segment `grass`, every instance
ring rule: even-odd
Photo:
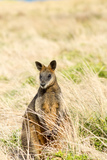
[[[99,62],[96,64],[92,62],[91,63],[87,63],[87,61],[85,61],[86,65],[84,65],[84,61],[80,62],[73,66],[67,67],[66,67],[65,71],[63,68],[61,71],[67,78],[71,79],[76,83],[80,83],[82,79],[82,78],[84,75],[84,71],[85,67],[88,67],[91,71],[92,69],[94,73],[98,75],[98,77],[103,78],[107,78],[107,70],[105,65],[100,62]]]
[[[53,156],[57,158],[52,158],[52,160],[57,160],[58,158],[58,157],[65,160],[91,160],[88,156],[84,154],[80,155],[74,155],[71,153],[67,153],[67,156],[65,156],[65,153],[59,150],[60,151]],[[46,159],[49,160],[49,158]]]
[[[5,145],[9,146],[10,147],[18,146],[21,145],[21,141],[19,141],[20,137],[20,130],[18,129],[19,130],[12,131],[12,133],[10,134],[13,134],[8,136],[9,139],[5,140],[7,139],[1,139],[1,140],[4,144]]]
[[[0,81],[4,81],[7,82],[8,80],[8,78],[6,76],[2,75],[0,77]]]
[[[106,137],[107,139],[107,133],[106,135],[107,131],[107,117],[104,119],[101,118],[101,116],[96,116],[94,117],[90,117],[90,119],[85,121],[84,125],[85,129],[80,126],[80,135],[82,135],[84,137],[91,136],[91,134],[95,135],[95,137],[91,137],[90,140],[90,144],[96,148],[96,150],[103,151],[107,148],[107,141]],[[86,128],[87,130],[87,131],[85,130]],[[88,132],[89,131],[91,132]]]
[[[26,78],[25,82],[22,83],[24,87],[27,83],[28,84],[32,86],[35,86],[35,78],[32,76],[30,76]]]
[[[51,60],[56,59],[57,61],[57,66],[56,75],[64,97],[63,102],[66,108],[72,122],[74,132],[72,133],[72,128],[67,129],[66,127],[62,132],[65,138],[65,143],[62,142],[62,149],[58,151],[51,148],[49,154],[45,153],[46,160],[51,159],[57,160],[59,158],[66,160],[103,160],[107,159],[107,43],[106,45],[107,29],[106,17],[107,13],[107,4],[106,0],[99,0],[95,1],[91,0],[78,0],[74,1],[66,0],[60,1],[50,1],[40,2],[34,2],[30,3],[22,2],[17,2],[1,1],[0,5],[0,79],[0,154],[2,159],[10,160],[13,159],[21,160],[19,155],[23,156],[23,151],[21,147],[20,138],[22,121],[22,117],[28,105],[38,90],[39,84],[39,76],[35,66],[35,61],[40,61],[40,62],[48,65]],[[73,133],[74,140],[71,138]]]

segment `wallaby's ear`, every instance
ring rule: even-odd
[[[56,68],[56,61],[54,60],[52,61],[51,61],[48,67],[52,69],[53,70],[57,69]]]
[[[41,71],[41,70],[43,66],[41,63],[36,61],[35,63],[38,70]]]

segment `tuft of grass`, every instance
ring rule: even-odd
[[[8,148],[18,147],[16,146],[21,146],[20,133],[20,129],[18,129],[14,131],[13,130],[10,136],[9,134],[7,139],[1,138],[0,140],[4,145],[10,147]]]
[[[28,77],[27,77],[24,83],[22,83],[24,87],[27,83],[28,84],[32,86],[35,86],[35,77],[31,76],[30,76]]]
[[[107,78],[107,66],[103,61],[101,55],[97,54],[99,55],[94,55],[94,52],[93,54],[89,54],[89,55],[84,57],[84,59],[86,62],[86,64],[87,62],[89,66],[88,67],[92,69],[94,73],[97,73],[99,77],[103,78]]]
[[[17,90],[13,89],[13,90],[5,92],[4,95],[5,98],[14,99],[14,97],[18,94],[19,94]]]
[[[77,63],[76,65],[71,67],[67,67],[66,69],[61,71],[63,75],[67,77],[68,79],[72,79],[75,83],[80,83],[81,82],[81,78],[84,74],[83,69],[83,64],[81,63]]]
[[[8,82],[9,80],[6,76],[2,75],[0,75],[0,81],[3,81]]]
[[[9,136],[9,137],[11,144],[15,144],[13,145],[18,146],[20,145],[21,146],[20,133],[20,129],[18,129],[14,131],[13,130],[12,135]]]
[[[99,77],[103,78],[107,78],[107,69],[106,65],[101,62],[97,62],[99,63],[94,64],[96,63],[90,63],[90,67],[92,68],[94,72],[98,74]]]

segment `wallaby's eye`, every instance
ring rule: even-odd
[[[48,78],[51,78],[51,74],[50,75],[49,73]]]

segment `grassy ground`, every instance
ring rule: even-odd
[[[65,0],[63,1],[58,1],[34,2],[30,3],[22,2],[0,2],[0,151],[1,159],[11,160],[12,159],[19,159],[17,156],[18,152],[12,152],[13,148],[17,148],[17,150],[21,148],[20,141],[20,137],[22,117],[28,104],[36,93],[39,86],[38,75],[35,65],[36,60],[48,65],[51,60],[56,59],[58,64],[56,74],[58,78],[58,81],[63,93],[65,106],[66,106],[71,117],[74,130],[74,141],[72,141],[71,135],[71,131],[66,130],[66,138],[67,146],[65,146],[64,150],[53,153],[49,156],[59,157],[66,160],[103,160],[107,159],[107,21],[107,0]]]

